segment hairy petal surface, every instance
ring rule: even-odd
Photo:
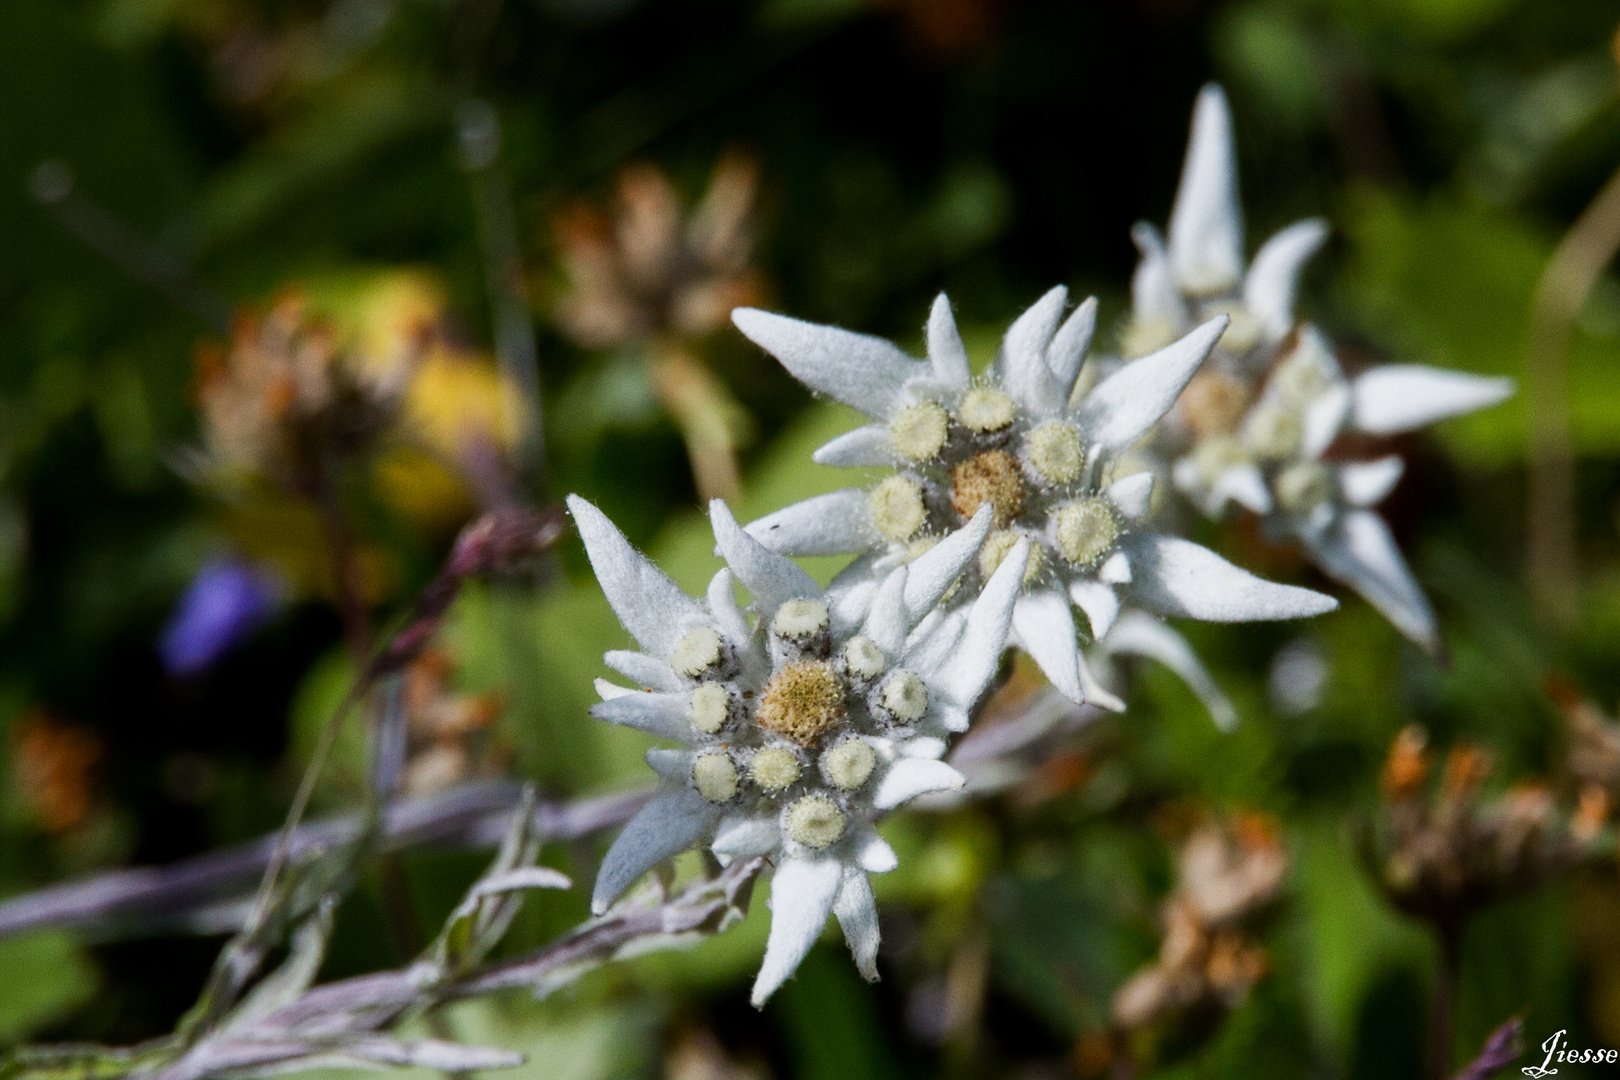
[[[566,499],[596,576],[616,616],[645,651],[666,659],[689,622],[702,617],[702,608],[657,567],[637,551],[611,521],[592,504],[573,494]]]
[[[1488,377],[1418,365],[1390,365],[1369,369],[1353,382],[1352,424],[1359,429],[1372,434],[1392,434],[1416,429],[1447,418],[1475,411],[1502,402],[1515,391],[1514,381],[1504,377]]]
[[[772,916],[766,952],[751,995],[752,1004],[758,1009],[792,975],[818,937],[833,909],[843,878],[843,867],[837,860],[787,858],[776,870],[772,883],[770,900]]]
[[[1203,295],[1236,286],[1243,276],[1244,227],[1239,196],[1231,113],[1223,90],[1211,83],[1201,90],[1195,105],[1191,137],[1169,225],[1169,258],[1176,282],[1187,292]]]
[[[1225,330],[1229,320],[1225,315],[1209,320],[1167,347],[1127,363],[1099,383],[1082,401],[1077,412],[1089,440],[1104,450],[1120,450],[1133,444],[1168,411]]]
[[[1335,599],[1308,589],[1270,582],[1244,571],[1208,549],[1185,539],[1155,534],[1140,533],[1128,535],[1122,543],[1130,553],[1133,570],[1132,594],[1145,606],[1164,614],[1220,622],[1258,621],[1309,617],[1335,609],[1339,605]]]
[[[1407,637],[1431,653],[1438,653],[1441,646],[1434,611],[1407,565],[1385,522],[1370,510],[1356,510],[1342,515],[1320,535],[1306,538],[1306,543],[1317,563],[1326,573],[1355,590],[1377,609]]]
[[[592,911],[599,915],[638,878],[658,863],[691,847],[718,819],[720,812],[694,790],[683,789],[654,796],[626,825],[608,851],[598,875],[592,898]]]
[[[1012,629],[1018,643],[1033,659],[1057,690],[1076,704],[1084,703],[1085,697],[1079,681],[1076,631],[1067,595],[1051,589],[1039,589],[1018,597],[1013,608]]]
[[[1323,218],[1312,218],[1290,225],[1272,236],[1257,253],[1244,281],[1244,303],[1263,326],[1268,340],[1276,341],[1285,336],[1294,324],[1294,308],[1299,278],[1305,264],[1320,248],[1328,236],[1328,224]]]
[[[821,556],[863,551],[879,542],[880,538],[873,526],[866,492],[851,488],[809,498],[751,522],[744,530],[767,549],[785,556]]]
[[[1183,635],[1159,620],[1143,612],[1131,611],[1120,618],[1103,645],[1109,653],[1136,655],[1152,659],[1167,667],[1182,679],[1206,707],[1220,730],[1231,730],[1237,723],[1236,710],[1205,667]]]
[[[750,308],[738,308],[732,312],[733,322],[744,335],[778,359],[799,380],[815,390],[877,419],[887,419],[901,402],[905,382],[929,370],[886,340],[829,326],[814,324]]]
[[[863,870],[847,872],[835,902],[834,911],[860,974],[869,982],[877,981],[876,957],[880,942],[880,930],[877,910],[869,879]]]

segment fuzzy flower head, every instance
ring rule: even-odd
[[[1223,91],[1213,83],[1201,90],[1195,107],[1191,137],[1166,239],[1151,225],[1139,222],[1132,234],[1142,256],[1132,282],[1133,313],[1122,342],[1126,356],[1143,355],[1169,343],[1199,322],[1221,314],[1230,319],[1215,350],[1215,362],[1195,385],[1192,406],[1209,406],[1217,417],[1244,393],[1244,378],[1263,365],[1294,324],[1293,308],[1300,271],[1327,238],[1327,225],[1322,219],[1308,219],[1287,227],[1268,240],[1246,267],[1243,214],[1239,197],[1231,112]]]
[[[920,625],[976,555],[971,535],[946,536],[929,554],[887,575],[874,596],[855,603],[846,591],[824,591],[796,564],[766,549],[739,527],[723,501],[710,503],[716,542],[728,565],[715,575],[703,600],[690,598],[632,547],[606,517],[584,499],[570,497],[570,507],[606,597],[641,649],[608,653],[605,661],[641,689],[598,681],[603,700],[592,715],[680,745],[649,751],[648,760],[662,780],[660,792],[625,828],[605,857],[592,900],[600,913],[648,868],[677,853],[702,844],[722,861],[769,854],[775,866],[769,946],[753,994],[760,1005],[798,966],[831,914],[836,914],[863,975],[874,979],[878,926],[867,874],[894,869],[896,855],[872,828],[877,817],[918,795],[961,787],[962,776],[941,760],[947,734],[967,728],[968,711],[995,673],[1030,546],[1017,544],[971,606]],[[739,580],[752,596],[746,611],[733,594]]]
[[[1314,326],[1304,325],[1291,337],[1235,432],[1197,439],[1172,468],[1175,485],[1209,516],[1220,515],[1231,501],[1261,515],[1270,536],[1299,542],[1325,572],[1357,590],[1409,638],[1433,652],[1441,646],[1434,614],[1382,519],[1372,509],[1388,495],[1403,474],[1403,461],[1394,454],[1370,461],[1338,460],[1326,455],[1341,435],[1390,436],[1497,403],[1513,393],[1512,381],[1414,365],[1380,365],[1348,379],[1337,362],[1331,343]]]
[[[875,485],[812,498],[752,523],[747,530],[769,549],[788,555],[862,554],[840,580],[856,596],[873,593],[885,573],[930,550],[942,535],[957,529],[978,537],[978,555],[946,598],[947,607],[971,602],[1017,544],[1030,544],[1012,625],[1015,638],[1067,697],[1119,709],[1124,705],[1096,682],[1079,650],[1071,603],[1085,614],[1094,638],[1108,633],[1125,597],[1157,613],[1227,621],[1296,617],[1328,610],[1334,602],[1317,594],[1256,579],[1196,544],[1144,530],[1154,478],[1146,471],[1128,475],[1124,454],[1162,418],[1224,330],[1226,318],[1215,318],[1157,352],[1125,364],[1088,386],[1083,364],[1095,324],[1096,301],[1088,299],[1064,319],[1067,292],[1059,286],[1011,324],[995,362],[975,379],[946,298],[936,299],[927,327],[928,359],[917,361],[886,341],[750,309],[733,312],[736,325],[811,388],[858,409],[874,421],[823,446],[813,457],[820,464],[890,468]]]

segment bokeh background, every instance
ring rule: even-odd
[[[1099,296],[1110,341],[1128,308],[1132,222],[1166,219],[1198,87],[1218,79],[1232,98],[1251,243],[1303,215],[1326,215],[1334,237],[1308,273],[1302,307],[1362,362],[1386,358],[1522,377],[1536,286],[1556,248],[1620,163],[1615,5],[1592,0],[11,0],[0,6],[0,726],[0,889],[11,894],[107,867],[162,864],[260,835],[278,825],[318,727],[353,675],[318,519],[295,501],[222,488],[198,472],[199,396],[212,362],[245,332],[231,317],[296,293],[350,336],[385,341],[431,326],[450,410],[480,419],[536,500],[585,493],[694,589],[714,567],[699,495],[734,494],[745,518],[841,482],[807,455],[850,417],[810,397],[723,319],[745,301],[918,345],[929,301],[948,291],[978,362],[988,361],[1004,324],[1054,283]],[[1420,722],[1436,749],[1477,744],[1495,763],[1486,789],[1568,773],[1566,723],[1547,686],[1611,709],[1620,693],[1620,282],[1605,274],[1571,312],[1567,383],[1576,498],[1554,526],[1576,541],[1578,591],[1537,604],[1527,575],[1532,405],[1525,398],[1399,444],[1410,471],[1385,509],[1441,614],[1450,662],[1427,659],[1356,598],[1311,625],[1188,628],[1243,717],[1223,735],[1180,682],[1144,668],[1123,717],[1090,724],[1012,793],[946,813],[909,813],[889,827],[903,868],[884,880],[884,982],[868,987],[830,936],[762,1014],[745,1003],[764,935],[760,917],[690,952],[618,964],[543,1004],[516,997],[458,1009],[457,1031],[529,1051],[527,1079],[1104,1075],[1110,998],[1160,947],[1159,913],[1188,824],[1211,814],[1255,814],[1289,858],[1281,894],[1256,932],[1267,973],[1235,1007],[1136,1039],[1141,1076],[1419,1077],[1438,948],[1433,932],[1383,899],[1358,840],[1379,812],[1381,766],[1397,731]],[[586,718],[601,651],[624,642],[571,539],[539,580],[468,589],[417,682],[441,721],[420,733],[411,781],[423,792],[478,775],[525,775],[559,799],[643,783],[642,740]],[[1576,1045],[1620,1046],[1620,886],[1611,860],[1482,909],[1462,934],[1453,1058],[1465,1062],[1502,1020],[1523,1014],[1532,1044],[1565,1027]],[[194,998],[222,938],[151,924],[112,932],[40,931],[0,940],[0,1040],[133,1042],[169,1031]],[[398,450],[349,477],[344,492],[370,619],[397,618],[483,496],[476,474]],[[327,976],[401,964],[411,931],[386,934],[381,870],[365,875],[342,909]],[[398,860],[419,933],[429,937],[486,856],[435,850]],[[1198,535],[1254,570],[1332,589],[1241,523]],[[587,914],[579,892],[533,900],[507,948],[542,942]],[[317,791],[322,813],[351,802],[363,768],[356,740]],[[532,339],[544,424],[516,431],[502,401],[522,391]],[[549,849],[544,860],[588,879],[599,843]]]

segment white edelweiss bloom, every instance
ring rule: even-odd
[[[861,553],[839,580],[841,607],[858,614],[893,569],[910,565],[914,576],[948,531],[979,550],[959,579],[933,579],[947,609],[971,602],[1011,549],[1027,540],[1032,545],[1013,619],[1013,641],[1032,656],[1055,686],[1072,700],[1122,710],[1122,702],[1097,684],[1079,647],[1072,605],[1083,611],[1093,638],[1107,634],[1124,598],[1163,614],[1221,621],[1296,618],[1329,611],[1336,602],[1315,592],[1262,581],[1193,543],[1144,531],[1154,478],[1147,472],[1110,479],[1117,463],[1169,409],[1228,324],[1225,316],[1216,317],[1153,354],[1120,365],[1080,394],[1075,391],[1095,324],[1095,300],[1087,300],[1065,319],[1066,289],[1053,289],[1011,324],[991,368],[975,380],[945,296],[936,299],[927,326],[928,360],[916,361],[886,341],[750,309],[733,312],[735,325],[810,387],[859,409],[874,422],[829,443],[814,454],[820,464],[891,467],[894,471],[869,489],[847,489],[800,502],[750,524],[747,531],[772,551],[790,555]]]
[[[640,649],[607,653],[607,665],[641,685],[638,690],[601,680],[593,717],[642,730],[679,746],[648,751],[648,762],[661,778],[659,792],[623,829],[604,859],[593,893],[592,909],[600,914],[646,870],[682,851],[702,843],[722,861],[769,854],[776,868],[771,897],[773,926],[752,999],[760,1006],[796,969],[832,913],[837,916],[863,976],[876,979],[877,918],[867,874],[893,870],[896,857],[872,826],[881,815],[918,795],[960,787],[962,776],[941,760],[948,734],[965,729],[969,711],[996,671],[1031,548],[1024,542],[1008,555],[972,603],[922,626],[947,588],[974,562],[989,516],[966,542],[948,535],[930,553],[876,581],[858,619],[847,618],[847,596],[820,588],[801,568],[744,533],[722,501],[711,502],[711,524],[727,567],[716,574],[702,600],[689,597],[644,556],[590,503],[571,495],[568,504],[607,600]],[[752,601],[745,612],[734,596],[734,580],[746,587]]]
[[[1133,313],[1124,341],[1126,355],[1149,353],[1211,315],[1226,314],[1232,319],[1216,350],[1216,375],[1257,370],[1294,325],[1294,303],[1300,273],[1328,236],[1326,222],[1315,217],[1288,226],[1266,241],[1246,269],[1243,215],[1239,196],[1232,116],[1223,90],[1210,83],[1198,94],[1184,168],[1169,223],[1168,245],[1154,226],[1139,222],[1132,234],[1141,256],[1132,284]]]
[[[1404,463],[1394,455],[1370,461],[1325,461],[1323,455],[1345,431],[1385,437],[1498,403],[1513,393],[1513,381],[1412,365],[1376,366],[1349,380],[1342,372],[1329,341],[1314,326],[1301,326],[1292,349],[1277,362],[1253,406],[1245,413],[1239,434],[1202,439],[1173,466],[1174,483],[1207,514],[1218,515],[1231,500],[1262,515],[1269,534],[1299,541],[1323,571],[1357,591],[1413,641],[1434,653],[1440,646],[1434,613],[1382,520],[1370,508],[1383,501],[1401,477]]]

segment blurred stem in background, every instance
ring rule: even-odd
[[[539,363],[525,273],[517,235],[509,183],[499,164],[502,136],[499,116],[487,101],[471,97],[458,108],[455,118],[462,165],[468,174],[483,257],[496,355],[502,374],[520,390],[505,400],[512,414],[505,419],[509,429],[522,433],[522,441],[514,456],[526,488],[542,497],[547,485]]]
[[[1571,331],[1597,281],[1620,247],[1620,171],[1614,173],[1562,239],[1539,279],[1532,304],[1525,361],[1525,388],[1529,415],[1528,572],[1536,614],[1544,625],[1567,629],[1576,619],[1578,568],[1574,448],[1570,412],[1567,360]]]

